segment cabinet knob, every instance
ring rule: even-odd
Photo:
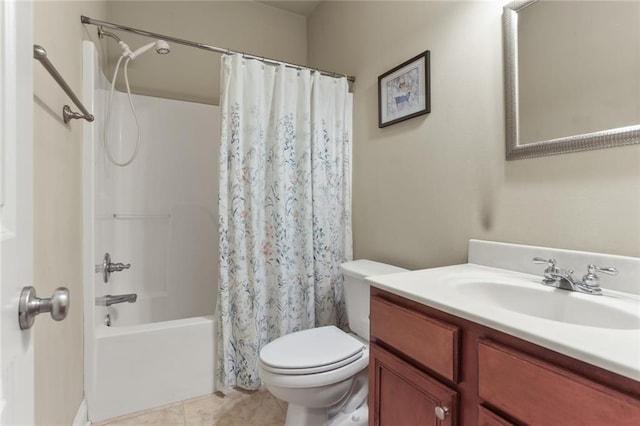
[[[435,414],[437,418],[441,421],[445,420],[449,414],[449,409],[446,407],[436,406],[435,409]]]

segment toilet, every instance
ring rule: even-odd
[[[350,327],[354,334],[347,333],[333,326],[319,327],[285,335],[264,346],[260,352],[259,375],[263,383],[272,395],[288,403],[285,426],[363,426],[368,424],[368,373],[367,368],[369,361],[369,285],[364,279],[369,276],[403,272],[407,270],[398,267],[363,259],[342,264],[341,269],[344,280],[344,290],[347,315]]]

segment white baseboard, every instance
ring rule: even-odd
[[[90,426],[90,422],[88,420],[88,408],[85,398],[81,402],[75,417],[73,421],[72,426]]]

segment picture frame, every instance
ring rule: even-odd
[[[430,112],[430,51],[427,50],[386,72],[378,77],[378,127],[381,128],[415,117],[426,114]]]

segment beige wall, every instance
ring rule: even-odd
[[[35,418],[38,425],[71,425],[83,397],[83,339],[82,238],[82,129],[85,122],[76,120],[66,126],[61,119],[62,105],[70,104],[78,111],[41,65],[34,61],[34,233],[35,281],[39,297],[48,297],[57,286],[69,287],[71,296],[68,318],[60,323],[45,319],[39,320],[35,329]],[[78,95],[82,98],[82,39],[87,35],[79,19],[81,12],[98,17],[105,15],[105,2],[85,2],[35,1],[34,6],[34,43],[44,46],[51,61]]]
[[[306,63],[307,52],[306,41],[306,19],[302,16],[251,1],[235,1],[110,1],[108,5],[108,21],[175,37],[300,64]],[[220,54],[171,43],[171,53],[167,56],[150,51],[130,63],[129,74],[132,90],[136,93],[213,104],[218,104],[220,73]],[[116,32],[133,50],[150,42],[152,39],[121,32]],[[106,39],[111,55],[108,77],[111,80],[120,49],[112,39]],[[119,90],[124,90],[124,79],[121,73],[118,83]]]
[[[504,117],[501,24],[501,2],[329,2],[321,3],[308,21],[308,54],[309,65],[357,76],[354,88],[353,219],[355,257],[385,261],[412,268],[432,267],[466,261],[467,240],[473,238],[640,256],[640,145],[508,162],[504,160]],[[428,48],[431,52],[431,113],[382,129],[377,128],[377,76]]]

